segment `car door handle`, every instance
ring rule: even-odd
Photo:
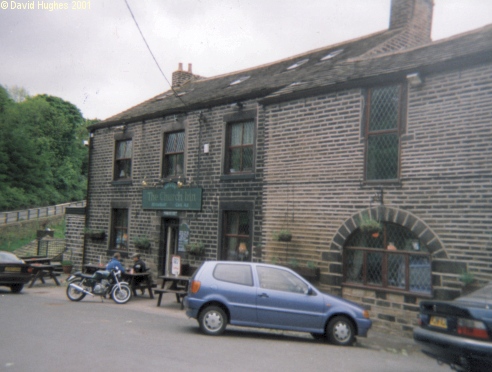
[[[258,297],[265,298],[269,298],[269,296],[265,293],[261,293],[263,294],[259,294]]]

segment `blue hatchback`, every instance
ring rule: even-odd
[[[366,337],[368,331],[372,324],[367,310],[356,304],[338,297],[322,293],[300,276],[288,268],[267,264],[224,261],[207,261],[196,271],[191,280],[188,293],[184,300],[187,315],[198,320],[201,330],[207,335],[220,335],[228,324],[239,326],[257,327],[305,332],[309,332],[316,338],[326,338],[331,342],[338,345],[352,345],[356,336]]]

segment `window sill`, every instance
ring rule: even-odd
[[[129,258],[129,252],[127,251],[123,251],[114,249],[110,249],[106,252],[108,256],[110,256],[111,259],[115,253],[119,253],[121,256],[121,258]]]
[[[375,286],[370,286],[361,284],[353,283],[341,283],[342,288],[346,287],[349,288],[354,288],[389,293],[405,295],[410,295],[416,297],[429,299],[433,298],[432,291],[431,289],[431,293],[417,292],[408,291],[404,290],[400,290],[396,288],[385,287]]]
[[[220,177],[220,181],[224,181],[243,180],[254,180],[256,179],[256,175],[253,173],[243,173],[241,174],[227,174],[223,175]]]
[[[111,182],[111,185],[116,186],[131,186],[132,184],[132,180],[115,180]]]
[[[402,183],[401,179],[394,179],[390,180],[361,180],[360,183],[361,187],[375,187],[388,186],[392,186],[401,187]]]

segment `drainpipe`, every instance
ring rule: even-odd
[[[86,230],[89,226],[89,222],[90,200],[91,172],[92,156],[93,141],[94,133],[92,130],[89,137],[88,156],[87,182],[86,199],[85,223],[84,226]],[[85,264],[86,256],[87,236],[84,230],[84,235],[82,251],[82,266],[81,271]]]

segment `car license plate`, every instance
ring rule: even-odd
[[[5,270],[3,271],[8,272],[20,272],[21,270],[21,268],[19,267],[5,267]]]
[[[434,316],[433,315],[430,319],[430,323],[428,323],[432,326],[446,329],[447,327],[447,322],[446,318]]]

